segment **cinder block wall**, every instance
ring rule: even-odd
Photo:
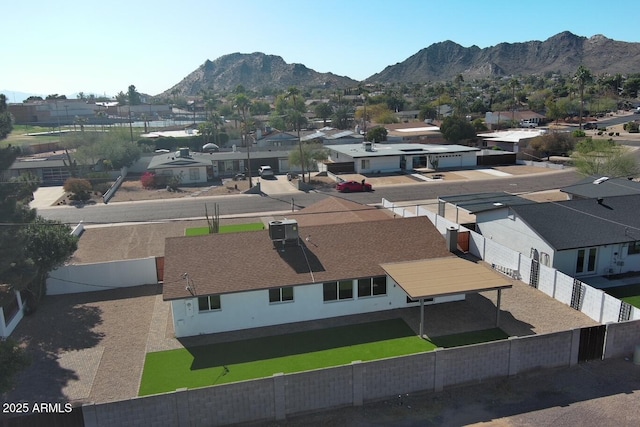
[[[359,406],[365,402],[420,391],[439,391],[446,387],[507,376],[542,368],[569,367],[576,363],[580,329],[572,331],[512,338],[507,340],[449,349],[441,349],[431,352],[368,362],[355,361],[349,365],[292,374],[278,374],[268,378],[190,390],[182,389],[175,392],[115,402],[82,406],[86,427],[158,425],[187,426],[212,426],[263,420],[282,420],[288,415],[343,406]],[[640,321],[608,325],[606,358],[629,354],[640,339]]]

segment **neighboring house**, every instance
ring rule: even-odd
[[[509,111],[487,112],[485,115],[485,122],[491,130],[497,125],[501,123],[514,122],[521,123],[519,122],[527,121],[535,123],[539,125],[543,124],[547,121],[545,116],[529,110],[525,110],[521,111]]]
[[[296,134],[285,132],[275,131],[258,138],[255,144],[257,148],[262,150],[275,149],[285,150],[290,149],[297,147],[299,142]]]
[[[492,208],[476,213],[476,227],[485,237],[541,262],[573,277],[594,276],[640,271],[640,194],[592,199],[571,200],[559,202],[514,204],[498,203]]]
[[[465,292],[503,288],[505,278],[483,266],[452,256],[442,236],[426,217],[409,218],[299,227],[295,220],[271,221],[269,231],[172,238],[166,239],[163,299],[171,302],[176,337],[221,332],[401,308],[464,299]],[[448,277],[443,287],[442,275]],[[412,271],[408,277],[403,271]]]
[[[420,122],[411,122],[409,123],[388,124],[383,126],[388,130],[386,143],[411,143],[434,144],[446,144],[447,142],[442,135],[439,127],[432,124]]]
[[[204,183],[214,178],[214,172],[211,154],[195,153],[190,153],[189,149],[182,148],[175,153],[161,154],[153,157],[150,162],[147,169],[157,175],[172,177],[181,177],[181,184]]]
[[[547,133],[547,131],[542,129],[510,129],[510,130],[490,132],[488,133],[481,133],[476,136],[482,139],[481,144],[482,147],[490,148],[497,147],[502,150],[517,153],[521,152],[522,149],[528,148],[529,142],[533,139],[543,135]],[[531,160],[531,157],[524,156],[524,160]]]
[[[316,142],[327,145],[359,143],[364,140],[364,136],[356,132],[349,130],[342,130],[330,127],[324,127],[314,131],[305,131],[301,132],[301,142]]]
[[[597,176],[592,176],[582,180],[575,184],[560,189],[560,191],[566,193],[569,200],[575,199],[598,198],[602,198],[616,196],[640,194],[640,182],[628,179],[603,177]]]
[[[340,145],[330,146],[328,159],[325,163],[327,170],[335,173],[353,172],[362,174],[373,173],[388,173],[406,171],[423,168],[437,169],[473,167],[477,165],[477,153],[481,150],[477,148],[458,145],[410,144],[376,144],[368,142],[360,144]]]
[[[22,157],[17,159],[8,170],[4,171],[1,178],[4,180],[30,175],[38,178],[42,186],[46,186],[63,185],[64,181],[70,177],[69,167],[65,164],[67,156],[63,153],[46,156]]]

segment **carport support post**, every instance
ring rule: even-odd
[[[424,338],[424,298],[420,298],[420,319],[419,332],[420,338]]]
[[[501,294],[502,289],[498,289],[497,292],[497,302],[496,321],[496,327],[499,327],[500,314]]]

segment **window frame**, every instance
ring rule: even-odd
[[[274,288],[268,289],[269,304],[273,304],[288,303],[294,302],[294,291],[292,286],[284,287]],[[288,291],[290,289],[290,296],[289,298]],[[275,292],[278,292],[276,297]]]
[[[353,284],[353,280],[341,280],[339,281],[332,281],[323,283],[323,302],[331,302],[349,300],[354,300],[353,292],[354,288]],[[328,298],[328,294],[330,298]]]
[[[628,246],[627,253],[629,255],[633,255],[640,254],[640,241],[636,241],[634,242],[630,242]]]
[[[387,296],[387,275],[381,276],[375,276],[366,278],[362,278],[357,280],[358,290],[358,298],[365,298],[383,296]],[[383,286],[384,292],[376,292],[376,289],[380,290],[379,286],[382,284]],[[385,283],[377,283],[375,282],[381,280]]]
[[[204,312],[221,311],[221,300],[220,295],[210,295],[198,297],[198,312],[200,313]],[[200,302],[206,300],[206,306],[209,308],[204,309],[201,307],[204,305]]]

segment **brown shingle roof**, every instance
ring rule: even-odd
[[[300,227],[304,227],[316,225],[323,225],[389,219],[393,218],[390,211],[354,202],[336,197],[328,197],[294,213],[287,215],[287,218],[296,220]]]
[[[189,237],[168,238],[165,245],[165,262],[163,295],[165,300],[187,298],[193,296],[185,289],[186,281],[181,277],[188,272],[191,287],[195,289],[197,295],[221,294],[363,277],[377,276],[386,274],[379,264],[394,262],[444,257],[451,255],[442,236],[426,217],[313,226],[299,228],[300,244],[276,249],[270,238],[267,230],[262,231]]]

